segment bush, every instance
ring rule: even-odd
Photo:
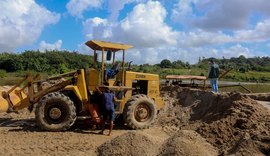
[[[4,70],[0,70],[0,78],[2,78],[6,77],[6,71]]]

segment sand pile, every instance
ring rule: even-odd
[[[116,138],[105,143],[98,147],[97,151],[98,155],[102,156],[109,155],[121,155],[125,156],[126,155],[135,156],[139,155],[148,156],[164,155],[189,156],[196,156],[199,154],[203,156],[213,156],[218,155],[217,150],[196,132],[191,130],[180,130],[176,133],[167,139],[155,140],[160,137],[152,133],[147,132],[147,130],[142,130],[144,131],[139,131],[129,132],[117,137]]]
[[[196,155],[205,156],[213,156],[218,155],[218,153],[216,149],[210,144],[206,142],[204,138],[202,138],[199,134],[194,131],[188,130],[181,130],[172,136],[163,144],[159,155],[168,155],[187,156],[198,156]]]
[[[247,93],[249,94],[244,94],[246,95],[253,99],[263,101],[270,101],[270,93]]]
[[[147,155],[149,156],[156,155],[157,147],[155,146],[155,142],[154,142],[148,137],[142,133],[136,132],[129,132],[127,133],[122,135],[110,141],[105,143],[98,147],[97,153],[101,156],[114,155],[126,156],[127,155],[131,156],[144,155],[146,156]]]
[[[270,130],[270,114],[268,110],[260,104],[250,98],[239,93],[233,93],[215,94],[211,92],[205,91],[185,89],[177,87],[165,87],[163,90],[163,94],[167,102],[167,106],[160,114],[158,121],[158,125],[163,126],[161,127],[175,126],[181,129],[191,129],[196,131],[203,136],[206,140],[219,149],[219,154],[224,154],[255,155],[266,155],[270,154]]]

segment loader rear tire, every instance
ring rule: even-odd
[[[41,129],[49,131],[64,131],[70,128],[74,123],[76,119],[76,108],[73,102],[74,101],[71,101],[69,97],[61,93],[57,92],[53,92],[48,94],[43,97],[37,105],[35,111],[35,116],[37,123]]]
[[[125,121],[127,125],[128,126],[133,129],[142,129],[149,128],[154,122],[156,118],[157,110],[155,104],[155,103],[152,99],[147,96],[143,94],[139,94],[139,95],[132,96],[127,102],[124,109],[123,116]]]

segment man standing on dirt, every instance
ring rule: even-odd
[[[212,91],[216,93],[218,92],[218,82],[219,72],[219,68],[218,64],[215,63],[214,60],[211,60],[210,63],[209,74],[208,78],[210,79],[210,83],[212,88]]]
[[[102,123],[102,131],[99,133],[104,134],[105,126],[105,122],[108,121],[109,123],[109,131],[108,136],[110,136],[113,128],[113,123],[115,119],[115,114],[114,103],[116,100],[116,99],[115,95],[111,92],[109,88],[107,88],[106,87],[105,92],[102,93],[99,89],[100,88],[96,87],[97,91],[101,94],[102,94],[103,99],[101,100],[103,100],[102,104],[103,103],[102,107],[103,107],[102,111],[101,111],[103,116]]]

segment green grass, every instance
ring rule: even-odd
[[[0,86],[9,85],[14,85],[18,83],[19,83],[19,81],[23,79],[28,74],[32,74],[33,76],[37,74],[38,74],[38,73],[29,71],[19,71],[21,72],[6,73],[4,77],[0,77]],[[44,78],[48,76],[48,74],[44,73],[39,73],[43,79]]]
[[[234,71],[231,71],[221,80],[226,81],[249,82],[270,82],[270,72],[263,72],[251,71],[244,73],[242,73]],[[168,68],[164,69],[164,68],[157,71],[151,70],[153,71],[146,71],[149,73],[154,73],[159,74],[161,79],[163,79],[168,75],[198,75],[198,76],[202,75],[206,76],[208,75],[208,71],[203,69],[198,68],[194,69],[170,69]],[[13,85],[17,83],[22,79],[29,73],[33,75],[37,74],[37,72],[29,71],[23,71],[11,73],[7,73],[4,71],[0,71],[0,84],[1,86],[6,85]],[[48,76],[48,74],[44,73],[40,73],[42,78],[44,78]],[[221,74],[226,71],[221,70]]]
[[[201,69],[162,69],[160,73],[160,77],[163,78],[167,77],[165,76],[168,75],[192,75],[203,76],[207,76],[208,72],[208,71]]]
[[[224,78],[226,80],[231,81],[248,82],[270,82],[270,72],[263,72],[251,71],[244,73],[243,73],[232,71],[233,72],[229,72]]]
[[[269,93],[270,91],[270,84],[266,83],[257,83],[259,84],[253,83],[255,84],[242,84],[242,86],[243,86],[251,91],[253,92],[251,93]],[[219,90],[222,92],[227,92],[238,91],[242,93],[249,93],[249,92],[240,86],[230,87],[223,88],[222,89],[221,84]]]
[[[248,82],[270,82],[270,72],[263,72],[251,71],[244,73],[239,72],[235,71],[231,71],[225,75],[222,79],[222,80],[229,81]],[[160,77],[163,78],[167,77],[165,76],[168,75],[191,75],[204,76],[208,76],[208,72],[207,70],[196,68],[198,69],[162,69],[160,73]],[[220,71],[220,75],[226,71],[222,70]]]
[[[0,78],[2,78],[6,76],[6,71],[5,70],[1,70],[0,68]]]

